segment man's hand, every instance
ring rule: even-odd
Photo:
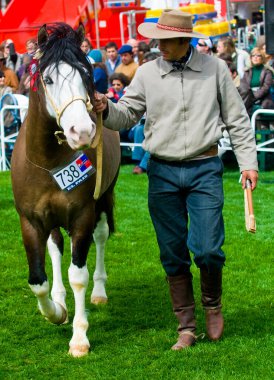
[[[251,182],[251,186],[252,192],[256,187],[258,179],[258,172],[254,170],[246,170],[242,172],[242,178],[241,180],[242,184],[242,188],[244,189],[246,185],[246,181],[248,178]]]
[[[95,95],[95,105],[94,109],[96,113],[98,113],[102,112],[107,109],[108,105],[107,101],[107,97],[104,95],[100,93],[96,92]]]

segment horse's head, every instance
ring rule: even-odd
[[[51,117],[55,118],[59,129],[56,133],[63,133],[69,145],[72,149],[81,149],[90,146],[96,132],[96,122],[95,117],[91,117],[92,104],[94,100],[94,88],[92,68],[79,47],[84,36],[83,30],[80,26],[76,32],[66,24],[55,24],[50,26],[43,26],[38,33],[39,59],[40,81],[44,90],[47,110]]]

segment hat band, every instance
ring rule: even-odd
[[[169,26],[158,23],[156,24],[157,28],[161,28],[160,29],[173,31],[182,32],[190,33],[194,30],[191,28],[181,28]]]

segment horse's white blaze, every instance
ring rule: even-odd
[[[105,269],[104,259],[106,242],[108,238],[109,234],[109,228],[107,222],[107,218],[105,213],[100,214],[100,220],[97,225],[93,235],[94,240],[96,247],[96,266],[95,271],[93,277],[94,283],[94,287],[91,296],[91,302],[96,304],[101,303],[107,303],[107,297],[105,287],[105,283],[107,279],[107,275]]]
[[[61,114],[60,123],[69,144],[72,149],[78,149],[90,145],[95,135],[96,129],[96,124],[91,119],[87,110],[85,101],[87,100],[87,91],[84,85],[80,74],[77,70],[73,71],[72,67],[65,63],[61,63],[59,66],[59,76],[57,70],[50,67],[45,70],[43,77],[50,76],[53,82],[52,84],[46,84],[46,106],[49,113],[52,117],[58,118],[54,107],[56,107]],[[83,99],[73,100],[73,99],[81,97]]]
[[[62,257],[61,253],[58,248],[58,247],[54,242],[50,236],[47,242],[49,254],[51,258],[52,263],[53,277],[53,283],[51,293],[52,298],[54,302],[57,302],[63,306],[65,310],[67,310],[66,301],[65,303],[66,295],[66,290],[63,284],[62,278],[61,263]]]
[[[88,327],[88,322],[85,310],[85,297],[86,291],[88,284],[89,278],[89,274],[86,266],[79,268],[71,262],[68,273],[69,273],[69,282],[74,294],[75,304],[75,313],[73,321],[73,335],[71,340],[69,344],[70,348],[70,353],[74,356],[82,356],[88,353],[90,345],[86,334]]]
[[[30,287],[33,292],[36,296],[38,300],[38,306],[41,313],[44,316],[51,322],[56,324],[60,324],[64,322],[66,319],[67,315],[66,310],[59,304],[60,303],[54,302],[49,298],[49,285],[48,281],[46,281],[41,285],[30,285]]]

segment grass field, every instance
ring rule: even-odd
[[[86,305],[90,326],[88,334],[92,350],[88,356],[80,359],[71,358],[67,353],[72,328],[71,324],[74,305],[72,293],[68,283],[67,270],[70,262],[69,243],[66,238],[66,250],[63,265],[64,280],[67,290],[67,302],[70,320],[69,324],[61,326],[50,325],[38,312],[36,301],[27,284],[28,270],[25,253],[23,249],[18,219],[13,204],[9,173],[0,173],[0,210],[1,214],[0,243],[0,325],[0,379],[25,379],[29,380],[82,379],[135,379],[217,379],[264,379],[273,379],[273,292],[273,237],[274,173],[261,173],[258,187],[254,194],[255,211],[257,222],[257,234],[246,233],[244,222],[243,195],[236,170],[226,171],[224,176],[225,196],[224,216],[226,227],[226,241],[224,247],[227,257],[224,275],[223,311],[226,325],[223,339],[216,343],[204,339],[195,346],[182,352],[172,352],[169,347],[175,342],[177,323],[172,313],[165,276],[159,261],[157,244],[147,209],[147,177],[131,175],[132,165],[123,165],[116,190],[116,231],[107,244],[106,263],[108,275],[107,290],[109,302],[106,306],[96,307],[88,302],[92,286],[92,280],[89,286]],[[198,271],[193,264],[195,298],[197,302],[198,333],[204,332],[204,316],[201,308]],[[92,246],[88,261],[91,278],[94,265],[94,249]],[[51,280],[50,263],[47,259],[47,273]]]

